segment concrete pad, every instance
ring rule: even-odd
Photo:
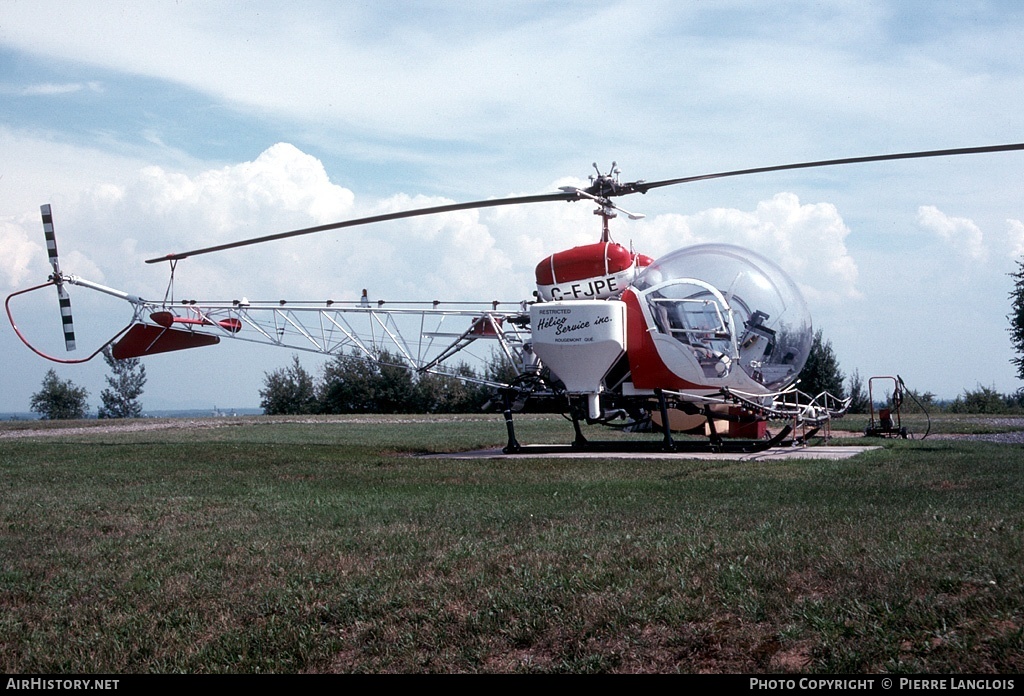
[[[469,460],[490,459],[512,459],[535,458],[560,459],[637,459],[761,461],[768,462],[777,460],[812,459],[844,460],[871,450],[881,449],[879,446],[822,446],[804,447],[780,447],[753,453],[725,452],[721,453],[701,452],[681,452],[673,453],[649,452],[563,451],[552,453],[533,453],[528,451],[516,454],[504,454],[500,448],[445,454],[424,455],[425,458],[465,459]]]

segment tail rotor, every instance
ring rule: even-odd
[[[43,204],[41,208],[41,212],[45,238],[50,263],[53,269],[53,274],[51,278],[57,289],[66,349],[68,352],[76,350],[76,344],[70,298],[64,286],[64,277],[60,271],[58,254],[54,230],[51,208],[50,204]]]

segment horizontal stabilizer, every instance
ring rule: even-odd
[[[221,320],[213,321],[204,317],[200,318],[190,317],[180,317],[166,311],[161,311],[150,314],[150,319],[160,326],[167,327],[177,324],[196,326],[211,326],[216,325],[223,329],[232,333],[236,333],[240,331],[242,327],[241,320],[234,318],[229,318]]]
[[[169,352],[217,344],[220,340],[218,336],[171,328],[167,328],[137,323],[113,346],[113,357],[120,360],[130,358],[141,357],[158,353]]]

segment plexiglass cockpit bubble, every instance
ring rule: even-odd
[[[658,259],[639,275],[633,286],[645,297],[658,329],[690,347],[709,378],[724,377],[739,366],[754,383],[770,390],[780,390],[794,381],[805,363],[813,340],[811,321],[807,306],[795,284],[784,271],[771,261],[745,248],[721,244],[707,244],[683,248]]]

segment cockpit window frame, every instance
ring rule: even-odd
[[[711,284],[696,278],[674,278],[643,289],[635,288],[650,318],[650,324],[662,334],[673,338],[693,349],[695,345],[692,340],[693,335],[713,333],[712,339],[717,342],[721,341],[728,342],[729,351],[725,354],[731,359],[736,359],[739,354],[733,309],[723,293]],[[658,315],[658,305],[665,305],[669,303],[698,303],[704,305],[712,305],[720,325],[715,329],[699,328],[675,328],[664,326]],[[682,298],[654,297],[663,290],[674,286],[695,287],[710,295],[712,299],[687,297]],[[687,334],[690,340],[682,342],[676,333]]]

